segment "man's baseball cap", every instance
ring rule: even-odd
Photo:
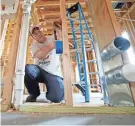
[[[34,25],[36,26],[30,26],[29,30],[30,34],[34,34],[33,33],[35,29],[39,29],[40,30],[41,29],[39,25]]]

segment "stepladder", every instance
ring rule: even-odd
[[[87,21],[84,15],[83,10],[79,2],[67,9],[67,15],[70,21],[71,28],[73,37],[74,49],[74,50],[76,54],[76,59],[78,70],[79,78],[79,82],[75,84],[76,87],[81,90],[82,93],[85,97],[85,102],[90,102],[90,98],[91,88],[92,86],[96,86],[101,87],[101,91],[105,92],[104,93],[104,99],[107,99],[107,91],[106,86],[103,81],[102,77],[100,75],[100,71],[98,63],[98,57],[101,55],[96,55],[97,50],[97,46],[96,48],[95,45],[91,30],[90,29]],[[87,53],[89,52],[94,52],[95,56],[90,59],[88,59]],[[88,68],[88,65],[89,63],[94,64],[92,65],[96,67],[96,70],[93,71]],[[91,76],[95,76],[98,80],[93,83],[90,78]],[[101,84],[100,82],[101,79]]]

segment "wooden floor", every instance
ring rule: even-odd
[[[61,104],[60,106],[60,104],[58,105],[54,104],[47,106],[42,105],[44,104],[40,105],[34,105],[30,104],[32,105],[21,105],[20,107],[20,111],[25,112],[31,112],[46,113],[60,113],[67,114],[65,113],[72,114],[135,114],[135,107],[104,107],[106,106],[102,107],[89,107],[91,106],[87,107],[89,106],[85,107],[69,107]]]
[[[104,104],[102,98],[102,94],[98,93],[92,93],[90,99],[91,97],[91,102],[89,103],[85,103],[84,101],[84,97],[80,94],[73,94],[73,101],[74,105],[70,107],[65,105],[64,100],[62,103],[54,104],[56,103],[51,103],[45,99],[45,95],[43,92],[38,98],[36,103],[26,103],[24,102],[24,104],[20,106],[20,111],[27,112],[36,112],[53,113],[60,113],[83,114],[135,114],[135,107],[110,107],[104,106]],[[25,98],[26,100],[27,95],[24,96],[24,100],[25,102]]]

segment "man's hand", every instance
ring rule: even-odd
[[[55,48],[55,43],[53,42],[48,45],[46,45],[40,48],[40,50],[44,50],[42,51],[47,50],[51,50]]]
[[[58,19],[53,22],[53,26],[55,30],[61,30],[62,28],[62,19],[60,18]]]
[[[63,19],[59,18],[54,21],[54,22],[62,24],[62,20]]]

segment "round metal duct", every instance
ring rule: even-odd
[[[107,84],[117,84],[126,83],[135,82],[135,65],[131,64],[125,64],[127,65],[117,67],[113,69],[108,71],[109,72],[105,72],[105,73]]]
[[[115,56],[120,54],[129,49],[130,45],[130,42],[126,39],[122,37],[118,37],[115,39],[108,45],[104,48],[101,54],[102,60],[105,61],[110,59]]]

